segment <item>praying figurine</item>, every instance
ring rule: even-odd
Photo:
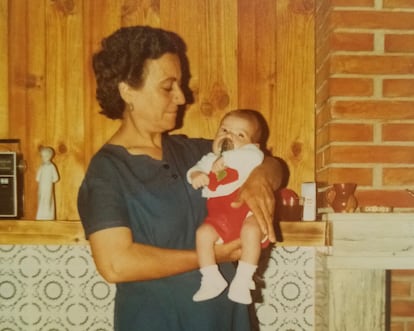
[[[45,146],[40,148],[40,155],[42,162],[42,164],[37,171],[36,180],[38,183],[38,207],[36,216],[36,220],[55,220],[55,212],[54,189],[53,187],[55,182],[57,182],[59,178],[57,170],[55,166],[51,161],[54,154],[54,150],[50,147]]]

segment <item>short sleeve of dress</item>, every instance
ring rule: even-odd
[[[90,164],[86,175],[80,187],[78,195],[78,210],[87,239],[91,233],[108,228],[122,226],[129,226],[128,222],[127,211],[123,202],[122,194],[118,186],[116,178],[113,174],[115,173],[110,160],[105,157],[99,156],[93,158]]]
[[[81,221],[87,238],[94,232],[113,227],[128,227],[134,230],[139,226],[142,234],[144,233],[144,224],[153,224],[152,218],[161,218],[161,214],[154,214],[152,210],[166,210],[171,200],[161,201],[162,197],[168,197],[168,188],[181,189],[185,186],[173,187],[170,183],[180,180],[181,176],[169,178],[168,173],[175,171],[180,175],[185,173],[191,165],[195,163],[201,155],[211,149],[211,141],[203,139],[191,139],[178,135],[166,136],[163,140],[163,145],[165,160],[157,161],[145,156],[132,156],[121,147],[113,145],[104,145],[94,156],[91,161],[78,193],[78,209]],[[184,191],[178,191],[173,196],[177,196]],[[195,190],[191,195],[200,195]],[[172,207],[177,208],[175,199]],[[153,234],[153,230],[147,230]],[[133,200],[129,199],[133,196]]]

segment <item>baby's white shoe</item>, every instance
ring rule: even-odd
[[[194,295],[192,300],[196,302],[208,300],[216,297],[222,293],[227,286],[227,282],[221,274],[218,269],[217,264],[212,266],[205,267],[199,270],[202,274],[201,285],[198,291]]]
[[[230,285],[228,296],[230,300],[243,304],[248,304],[252,303],[252,298],[250,290],[255,290],[255,284],[253,280],[253,276],[258,266],[243,261],[239,261],[235,276],[233,280]]]
[[[229,299],[235,302],[248,305],[248,304],[252,303],[252,298],[250,290],[252,285],[251,282],[247,282],[241,279],[234,279],[231,283],[229,289],[228,295]]]

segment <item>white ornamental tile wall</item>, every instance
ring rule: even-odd
[[[0,331],[87,331],[108,331],[112,330],[114,286],[108,284],[96,273],[88,246],[39,246],[1,245],[0,250]]]
[[[116,287],[105,282],[96,271],[88,246],[62,246],[0,245],[0,331],[113,331],[113,302]],[[258,288],[254,295],[256,302],[254,314],[257,318],[255,329],[262,331],[313,331],[314,265],[314,248],[293,247],[287,248],[279,247],[268,252],[270,256],[264,256],[259,273]]]
[[[314,299],[315,249],[304,247],[278,247],[270,252],[270,257],[264,257],[268,264],[262,266],[264,287],[260,289],[261,293],[256,305],[256,313],[258,321],[258,330],[263,331],[314,331]]]

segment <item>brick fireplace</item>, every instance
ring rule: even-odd
[[[358,184],[356,195],[360,206],[374,205],[389,206],[403,210],[414,207],[414,199],[404,189],[414,187],[414,0],[318,0],[316,4],[316,40],[317,44],[316,61],[316,179],[323,187],[336,182],[354,182]],[[391,331],[405,331],[414,330],[414,272],[407,270],[393,270],[391,274]]]

